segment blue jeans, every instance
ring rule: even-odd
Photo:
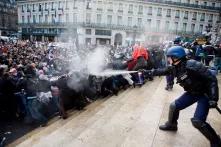
[[[205,96],[203,95],[197,96],[193,95],[188,92],[186,92],[177,99],[175,101],[176,108],[179,110],[182,110],[188,107],[196,102],[197,102],[197,106],[194,114],[194,118],[197,118],[195,119],[200,120],[204,122],[206,121],[209,110],[209,102],[208,104],[209,99]]]
[[[36,98],[34,99],[27,100],[27,103],[28,109],[30,113],[32,118],[39,121],[40,123],[44,123],[47,122],[47,119],[40,111],[42,107],[42,105]]]
[[[27,104],[26,99],[25,93],[24,95],[22,92],[18,92],[16,93],[15,94],[16,98],[17,98],[19,109],[20,109],[22,113],[27,114],[28,112]]]

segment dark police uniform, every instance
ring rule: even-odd
[[[184,109],[193,104],[197,101],[197,105],[195,113],[191,120],[194,127],[198,129],[211,143],[211,147],[217,147],[221,145],[219,137],[214,130],[206,121],[210,106],[209,102],[213,101],[217,102],[219,97],[218,88],[218,84],[216,76],[211,73],[209,69],[200,62],[193,60],[187,60],[185,59],[178,64],[180,65],[172,66],[162,69],[153,70],[152,73],[155,76],[165,75],[172,74],[177,78],[177,82],[180,86],[184,88],[185,92],[177,99],[173,102],[170,106],[169,118],[165,125],[160,126],[160,130],[166,130],[177,131],[177,122],[179,115],[179,111]]]

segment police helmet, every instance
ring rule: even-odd
[[[179,46],[174,46],[172,47],[167,50],[167,54],[165,54],[169,57],[180,59],[185,58],[186,57],[186,53],[183,47]]]
[[[174,45],[175,44],[180,44],[182,40],[182,37],[178,36],[173,40]]]

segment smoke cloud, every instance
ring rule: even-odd
[[[89,74],[96,75],[101,72],[105,69],[107,68],[108,61],[110,48],[106,47],[107,46],[102,46],[95,48],[92,49],[85,46],[78,46],[78,41],[77,43],[78,38],[77,34],[73,32],[71,32],[72,35],[67,36],[67,32],[59,37],[59,40],[64,41],[66,41],[66,43],[58,43],[59,45],[58,46],[66,49],[64,60],[68,62],[67,68],[70,73],[71,77],[67,84],[70,88],[75,90],[78,91],[82,90],[85,85],[87,84],[88,78]]]

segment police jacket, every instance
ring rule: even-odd
[[[153,75],[157,76],[164,75],[172,74],[177,78],[177,82],[180,86],[184,88],[184,90],[194,95],[205,95],[211,100],[218,101],[219,97],[218,82],[216,76],[211,73],[211,71],[200,62],[193,60],[188,60],[182,62],[175,66],[169,66],[163,69],[157,69],[153,71]]]

